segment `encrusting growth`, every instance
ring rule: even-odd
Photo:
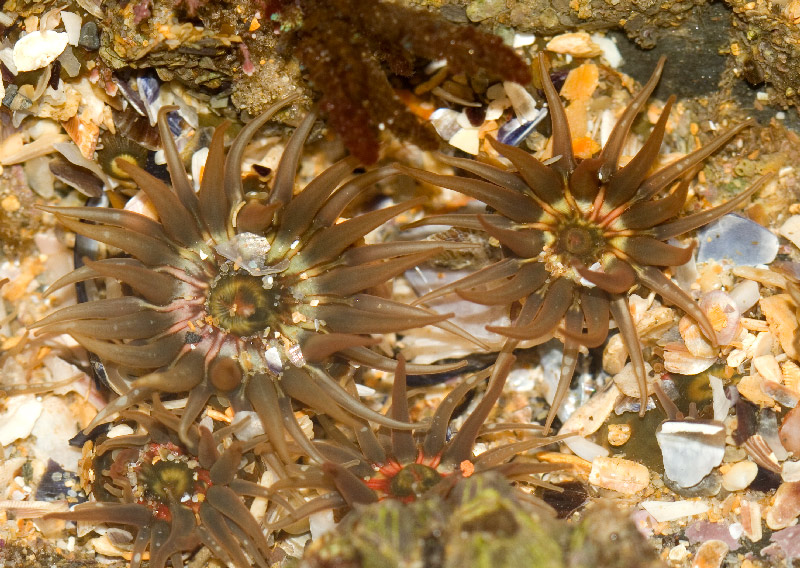
[[[405,167],[398,169],[420,181],[452,189],[486,203],[494,211],[486,214],[450,214],[433,216],[412,225],[447,224],[486,232],[503,246],[504,258],[488,267],[419,298],[417,305],[451,292],[475,303],[497,305],[523,304],[511,326],[486,328],[509,338],[499,358],[508,357],[518,342],[543,343],[559,333],[565,342],[559,385],[545,426],[548,430],[569,386],[575,367],[580,345],[599,346],[608,338],[610,313],[616,323],[633,364],[641,399],[640,414],[645,413],[648,390],[642,351],[628,304],[628,292],[638,283],[654,291],[692,316],[710,340],[716,344],[714,328],[697,304],[659,269],[683,264],[691,258],[693,247],[683,248],[664,242],[697,228],[737,208],[770,179],[767,175],[724,205],[683,217],[678,217],[686,201],[689,186],[698,165],[750,124],[749,120],[721,134],[705,146],[653,173],[674,96],[669,99],[643,148],[622,168],[618,163],[632,123],[645,104],[659,80],[664,62],[663,57],[649,81],[623,112],[601,152],[594,158],[576,160],[564,107],[551,81],[545,58],[540,55],[539,64],[552,123],[553,159],[546,165],[524,150],[489,139],[493,147],[510,162],[511,168],[496,167],[479,161],[441,156],[442,161],[477,177],[441,175]]]

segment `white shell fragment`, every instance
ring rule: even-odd
[[[739,266],[752,266],[771,263],[777,255],[779,242],[777,237],[770,231],[754,221],[729,213],[700,231],[697,261],[701,262],[728,260]]]
[[[273,266],[265,265],[264,259],[271,246],[267,239],[253,233],[245,232],[238,234],[234,237],[215,246],[215,250],[221,255],[245,270],[253,276],[265,276],[283,271],[288,264],[288,260],[284,263],[279,263]]]
[[[536,119],[539,113],[535,99],[530,94],[522,85],[514,82],[507,81],[502,84],[514,110],[516,117],[522,122],[527,123]]]
[[[19,72],[31,71],[45,67],[56,59],[65,49],[69,40],[69,34],[64,32],[49,31],[36,31],[28,34],[19,39],[14,46],[13,51],[14,64]]]
[[[706,502],[682,500],[683,501],[645,501],[641,503],[642,507],[649,513],[659,522],[667,522],[687,517],[703,514],[709,510],[709,506]]]
[[[612,457],[596,457],[592,463],[592,467],[589,477],[589,483],[595,486],[613,490],[628,495],[633,495],[647,488],[650,480],[648,467],[627,459]]]
[[[656,439],[661,449],[666,477],[683,487],[691,487],[697,484],[716,467],[721,464],[725,449],[725,427],[721,422],[693,420],[686,421],[676,420],[667,420],[660,425],[656,431]]]
[[[82,20],[81,16],[75,13],[66,11],[62,11],[61,14],[62,21],[64,24],[65,30],[68,36],[68,41],[69,45],[75,46],[79,45]]]
[[[573,32],[559,35],[555,37],[547,43],[546,49],[552,52],[571,55],[577,57],[589,58],[601,55],[603,51],[598,45],[593,42],[591,36],[585,32]]]
[[[796,247],[800,248],[800,215],[793,215],[785,221],[778,231],[784,237],[793,243]]]
[[[5,410],[0,415],[0,446],[6,446],[19,439],[23,439],[29,436],[43,409],[42,403],[33,396],[19,396],[8,399]]]
[[[725,394],[724,385],[722,379],[712,375],[709,375],[709,381],[712,392],[713,404],[714,420],[721,422],[726,418],[732,404]]]

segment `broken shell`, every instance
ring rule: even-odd
[[[777,530],[785,528],[791,525],[800,514],[800,482],[781,483],[776,493],[773,505],[767,513],[765,517],[768,527],[773,530]]]
[[[797,406],[788,412],[783,419],[779,432],[780,441],[784,448],[795,456],[800,456],[800,406]]]
[[[546,49],[552,52],[571,55],[577,57],[587,58],[600,56],[603,52],[601,48],[593,42],[590,35],[585,32],[576,32],[574,33],[566,33],[555,37],[547,43]]]
[[[779,242],[777,237],[771,232],[760,224],[734,214],[728,214],[710,224],[700,232],[698,237],[699,243],[697,261],[701,263],[716,260],[720,261],[726,259],[737,265],[747,265],[751,266],[771,263],[777,255]]]
[[[751,402],[760,406],[772,406],[776,403],[772,397],[765,393],[762,387],[763,383],[763,378],[756,372],[745,376],[737,384],[738,393]]]
[[[794,311],[793,304],[790,295],[782,293],[760,299],[760,305],[765,317],[770,330],[778,339],[782,348],[792,359],[796,360],[800,359],[800,354],[794,344],[794,338],[798,328],[798,321]]]
[[[716,358],[716,352],[700,329],[697,323],[689,317],[683,316],[679,323],[679,331],[687,349],[693,356],[701,358]]]
[[[63,123],[64,129],[78,147],[83,157],[89,160],[93,158],[94,154],[99,138],[99,126],[89,121],[85,121],[78,118],[78,116],[74,116],[67,121]]]
[[[706,370],[716,363],[718,357],[700,357],[693,355],[687,350],[681,350],[671,349],[664,352],[664,365],[666,370],[673,373],[692,376],[700,373]]]
[[[703,295],[699,302],[700,308],[704,311],[716,334],[719,345],[728,345],[737,335],[740,328],[739,322],[741,314],[737,302],[730,295],[723,291],[719,290],[715,290]]]
[[[20,38],[13,47],[13,60],[18,72],[26,72],[42,68],[54,61],[64,50],[68,44],[69,34],[49,30],[32,32]]]
[[[694,420],[667,420],[660,425],[656,431],[656,439],[662,452],[665,474],[668,478],[684,488],[696,485],[717,466],[721,463],[725,450],[725,427],[721,422]]]
[[[596,457],[592,463],[592,467],[589,477],[589,483],[595,486],[613,490],[628,495],[633,495],[647,488],[650,480],[649,471],[646,466],[626,459],[611,457]]]
[[[696,501],[683,500],[679,501],[644,501],[640,505],[659,522],[667,522],[691,516],[703,514],[709,510],[709,505],[703,501]]]

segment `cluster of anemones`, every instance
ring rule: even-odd
[[[137,566],[149,548],[152,566],[179,565],[182,553],[203,544],[217,556],[240,566],[251,560],[262,564],[267,551],[261,528],[243,505],[242,496],[269,496],[284,510],[267,525],[282,528],[317,510],[391,498],[408,501],[428,491],[447,490],[457,478],[489,470],[534,484],[551,466],[514,457],[555,440],[540,435],[474,456],[475,440],[501,394],[519,342],[540,343],[558,334],[565,342],[560,384],[544,429],[545,434],[568,387],[581,345],[596,346],[606,340],[612,315],[631,356],[643,403],[648,395],[642,354],[628,305],[628,292],[638,283],[650,288],[692,315],[713,342],[714,331],[701,309],[657,268],[680,265],[692,251],[663,242],[710,221],[741,204],[761,186],[759,182],[725,205],[679,219],[696,166],[748,124],[737,126],[704,147],[653,173],[672,98],[640,152],[623,168],[618,164],[630,127],[658,81],[661,65],[623,114],[599,156],[576,161],[563,106],[541,58],[540,69],[552,119],[554,159],[546,165],[523,150],[492,141],[494,148],[512,164],[507,168],[452,157],[442,160],[477,177],[445,176],[396,164],[359,173],[353,157],[342,158],[296,193],[295,175],[304,144],[317,116],[309,113],[289,140],[268,194],[244,194],[241,165],[247,143],[286,100],[245,126],[225,151],[225,125],[215,131],[197,194],[185,172],[162,109],[159,122],[172,188],[133,164],[116,162],[152,202],[157,218],[110,208],[45,208],[76,233],[121,249],[130,256],[91,261],[56,283],[54,288],[90,279],[114,278],[124,284],[123,293],[59,310],[37,324],[43,331],[69,334],[104,361],[118,398],[100,412],[90,427],[116,416],[138,423],[146,435],[106,440],[101,455],[114,449],[103,489],[118,503],[88,503],[61,517],[136,525],[139,531],[132,553]],[[351,373],[338,360],[393,372],[396,361],[372,349],[376,336],[431,324],[475,340],[422,303],[452,291],[475,303],[507,305],[514,318],[511,326],[486,328],[508,338],[492,371],[462,381],[439,405],[428,424],[410,423],[404,374],[450,369],[455,366],[398,365],[389,413],[379,414],[359,399]],[[363,242],[363,236],[423,201],[418,199],[341,220],[347,205],[373,184],[400,173],[455,190],[485,202],[492,210],[484,215],[440,215],[422,221],[483,231],[502,245],[502,260],[406,305],[369,292],[448,248],[464,247],[432,241]],[[269,491],[237,478],[242,447],[235,443],[219,455],[215,438],[195,423],[213,397],[237,411],[254,410],[266,434],[261,443],[279,480]],[[455,435],[447,439],[454,409],[489,376],[486,393]],[[327,439],[310,441],[293,413],[296,402],[311,410]],[[158,400],[161,395],[188,396],[178,417],[165,411]],[[325,488],[327,494],[307,502],[292,496],[311,488]],[[313,462],[298,469],[293,462],[303,453]],[[130,410],[139,404],[153,406],[147,413]]]

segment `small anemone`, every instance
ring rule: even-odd
[[[525,452],[558,442],[561,438],[541,436],[541,426],[502,423],[485,426],[486,420],[502,392],[506,368],[495,372],[483,396],[456,433],[449,437],[449,430],[453,414],[468,394],[485,381],[491,370],[471,376],[454,388],[438,405],[429,423],[415,431],[375,431],[365,424],[355,430],[351,437],[322,416],[322,423],[329,439],[314,441],[317,463],[307,466],[272,485],[269,490],[273,495],[311,488],[327,490],[326,494],[291,509],[273,528],[283,528],[321,509],[347,507],[390,499],[408,503],[431,491],[447,493],[459,479],[491,471],[513,481],[542,486],[553,487],[537,478],[538,474],[559,470],[564,466],[514,459]],[[390,408],[386,414],[399,421],[408,422],[409,416],[404,359],[400,356],[394,379]],[[496,447],[478,455],[474,455],[475,441],[481,433],[524,430],[530,434],[524,440]],[[549,507],[533,495],[520,490],[518,497],[549,513]],[[509,368],[514,360],[512,356],[504,361]]]
[[[373,412],[339,384],[328,372],[332,354],[369,367],[393,370],[395,361],[367,348],[377,342],[370,334],[390,333],[430,324],[464,335],[442,315],[370,294],[369,290],[442,251],[443,245],[424,241],[363,245],[362,237],[399,214],[421,204],[417,199],[337,222],[343,210],[358,194],[376,182],[398,174],[391,166],[354,175],[357,163],[353,157],[342,158],[295,194],[295,175],[302,149],[316,118],[312,112],[301,122],[286,146],[267,196],[245,197],[242,188],[242,157],[251,137],[291,98],[278,103],[243,128],[225,153],[225,124],[214,132],[198,194],[192,189],[166,122],[167,106],[159,112],[159,124],[172,188],[133,164],[117,159],[116,164],[136,182],[157,211],[158,220],[114,208],[47,207],[67,229],[123,250],[129,257],[92,261],[56,282],[50,290],[87,279],[114,278],[125,284],[126,293],[60,309],[36,324],[41,332],[67,333],[105,361],[114,389],[121,395],[98,414],[89,428],[156,393],[189,396],[179,430],[183,438],[212,395],[223,396],[237,410],[255,409],[278,455],[290,461],[283,430],[307,447],[308,443],[295,420],[290,397],[343,423],[358,424],[357,417],[400,429],[412,426]],[[433,372],[455,367],[413,365],[413,372]]]
[[[260,494],[263,487],[239,477],[244,446],[235,441],[220,453],[217,448],[231,432],[231,427],[221,429],[213,434],[205,427],[191,426],[182,440],[178,436],[180,419],[162,406],[157,394],[149,411],[127,410],[120,413],[119,424],[134,424],[137,429],[133,433],[100,440],[88,458],[92,464],[86,469],[94,478],[89,480],[94,501],[78,504],[69,511],[50,514],[50,518],[134,527],[137,532],[130,550],[131,568],[138,568],[149,554],[149,567],[162,568],[169,563],[175,568],[184,566],[183,555],[205,546],[218,558],[239,568],[254,566],[267,567],[270,550],[259,523],[251,514],[245,502],[248,497]]]
[[[548,430],[571,382],[580,346],[601,346],[608,334],[612,314],[632,361],[640,392],[640,414],[645,413],[648,390],[642,350],[629,308],[628,293],[638,283],[654,291],[692,316],[710,340],[716,344],[714,328],[697,304],[658,268],[682,265],[691,258],[693,247],[682,248],[664,242],[700,227],[737,208],[770,179],[766,175],[726,204],[679,218],[698,165],[753,122],[749,120],[725,132],[701,148],[653,173],[674,97],[670,97],[650,135],[640,151],[623,168],[618,164],[631,126],[657,84],[664,64],[663,57],[651,78],[623,112],[601,152],[593,158],[576,160],[564,106],[552,83],[544,56],[540,56],[539,64],[552,123],[553,159],[546,165],[523,150],[489,139],[493,147],[513,165],[507,169],[476,161],[442,156],[443,162],[474,174],[475,178],[435,174],[400,166],[401,171],[419,180],[458,191],[486,203],[494,211],[486,214],[448,214],[425,218],[419,224],[446,224],[486,232],[503,246],[504,259],[420,298],[417,305],[453,291],[468,301],[487,305],[523,304],[511,326],[486,328],[509,338],[500,357],[506,357],[522,339],[530,345],[547,341],[558,331],[564,339],[564,349],[560,380],[546,424]]]

